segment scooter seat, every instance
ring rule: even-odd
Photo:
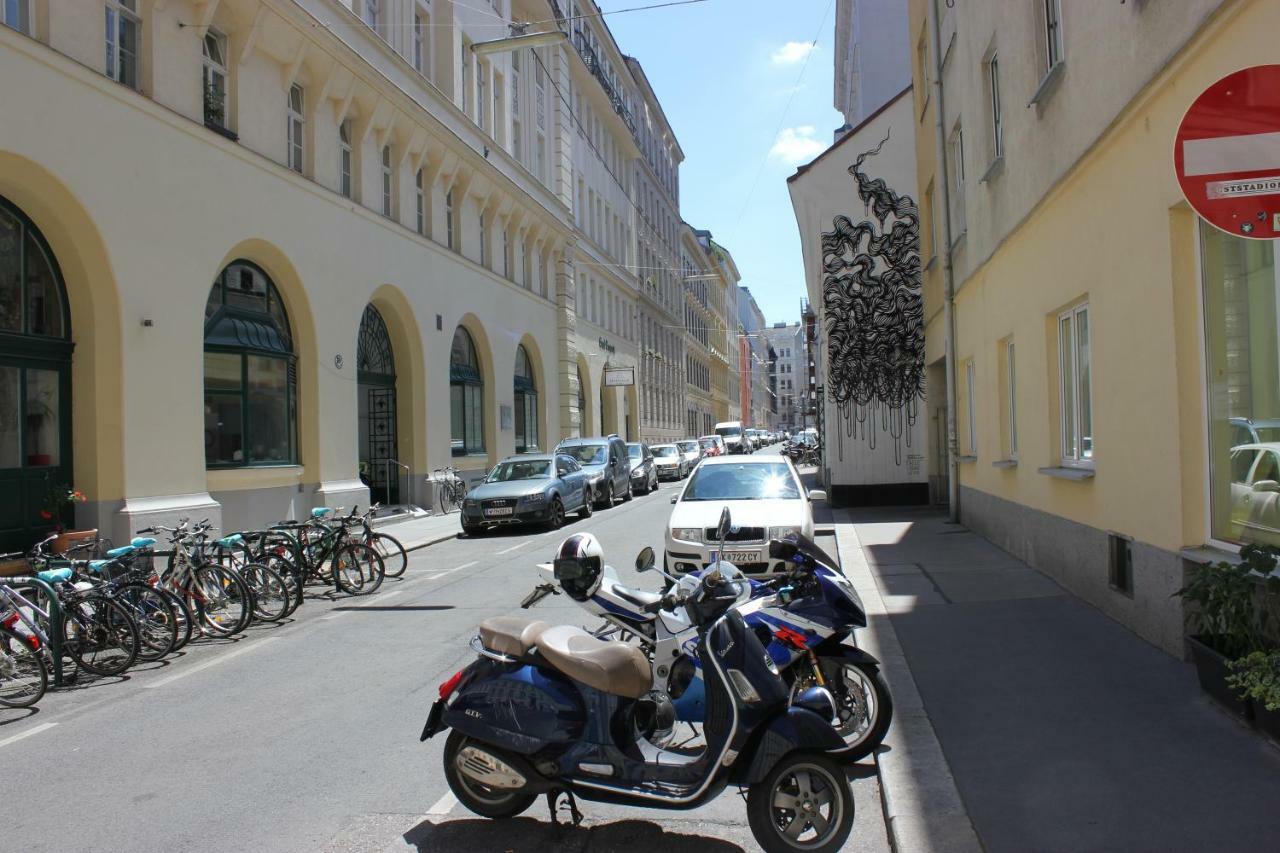
[[[498,616],[482,621],[479,628],[481,640],[484,647],[499,653],[518,657],[527,655],[537,643],[540,635],[549,627],[546,622],[518,616]]]
[[[543,630],[537,642],[537,648],[542,658],[562,674],[605,693],[636,699],[644,696],[652,689],[652,671],[648,660],[640,649],[625,642],[600,640],[580,628],[569,626],[557,626]]]
[[[633,589],[615,584],[612,588],[613,593],[627,601],[640,607],[651,606],[661,600],[662,594],[641,590]]]

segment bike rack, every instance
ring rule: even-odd
[[[62,617],[60,603],[53,588],[48,582],[33,576],[14,576],[3,579],[12,586],[34,586],[43,590],[48,601],[49,624],[48,637],[53,670],[53,683],[56,688],[64,684],[62,660]]]

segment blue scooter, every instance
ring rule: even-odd
[[[708,703],[701,749],[659,749],[640,734],[662,697],[654,698],[649,660],[633,645],[599,639],[580,629],[509,616],[484,621],[473,645],[480,657],[442,684],[422,734],[422,741],[451,728],[443,752],[444,772],[452,793],[471,811],[490,818],[513,818],[544,794],[554,822],[557,798],[566,795],[574,823],[581,821],[576,798],[649,808],[690,809],[708,802],[730,785],[746,790],[748,821],[756,840],[768,853],[835,853],[852,830],[855,803],[842,767],[823,752],[842,745],[833,725],[836,703],[826,688],[813,687],[792,698],[770,655],[733,607],[745,591],[746,580],[736,568],[722,562],[699,577],[687,578],[650,606],[653,611],[683,607],[697,628],[699,660],[703,662]],[[653,550],[646,548],[639,562],[654,562]],[[719,522],[726,530],[731,522],[726,508]]]

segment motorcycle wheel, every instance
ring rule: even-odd
[[[880,745],[888,731],[893,716],[893,700],[887,684],[879,668],[873,665],[862,665],[831,659],[820,658],[824,676],[836,700],[841,723],[837,730],[846,743],[846,748],[829,751],[844,761],[856,761],[870,754]]]
[[[754,838],[767,853],[833,853],[843,846],[853,827],[855,806],[852,792],[843,770],[835,761],[819,753],[794,752],[782,758],[760,783],[750,786],[747,797],[747,815]]]
[[[532,805],[536,799],[536,794],[488,788],[468,778],[456,768],[457,756],[470,740],[466,736],[455,730],[450,732],[445,745],[443,756],[444,768],[447,784],[460,803],[474,813],[492,819],[505,819],[519,815]]]

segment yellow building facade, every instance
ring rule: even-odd
[[[1229,556],[1245,541],[1280,542],[1270,518],[1271,489],[1251,490],[1267,473],[1270,420],[1278,418],[1277,297],[1280,287],[1272,245],[1227,235],[1201,223],[1182,197],[1171,165],[1175,131],[1188,105],[1205,87],[1238,68],[1280,62],[1280,5],[1271,2],[1187,3],[1155,23],[1156,4],[1116,4],[1084,14],[1073,4],[1027,6],[1023,21],[1003,3],[959,4],[943,16],[934,40],[928,0],[911,3],[921,201],[932,443],[945,451],[945,259],[949,251],[954,280],[955,441],[962,522],[1036,567],[1171,654],[1183,654],[1184,613],[1177,597],[1187,562]],[[944,164],[935,156],[936,72],[941,64]],[[1074,127],[1054,137],[1056,120]]]

